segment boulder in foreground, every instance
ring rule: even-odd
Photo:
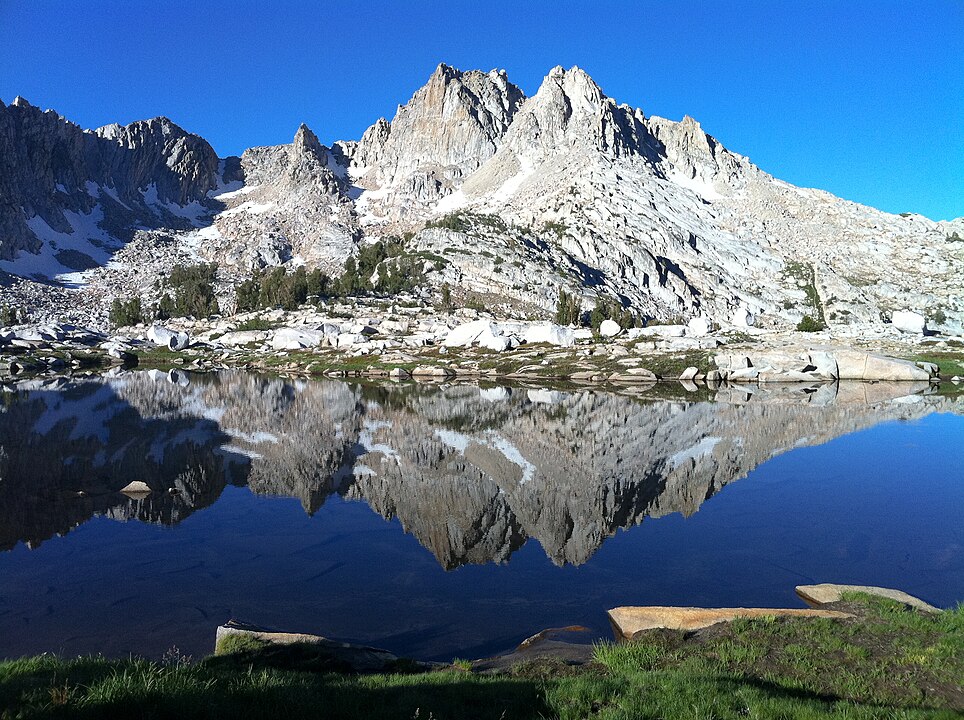
[[[809,618],[814,617],[841,619],[854,617],[847,613],[827,610],[763,608],[711,608],[648,606],[641,607],[625,606],[609,610],[608,614],[616,640],[629,640],[642,631],[660,628],[692,631],[740,618],[755,618],[772,616]]]
[[[289,659],[302,666],[307,663],[329,670],[359,673],[387,671],[395,667],[399,658],[388,651],[366,646],[334,641],[321,636],[298,633],[277,632],[234,621],[230,621],[216,628],[215,653],[219,655],[230,655],[238,653],[271,653],[278,656],[271,659],[282,665]],[[284,658],[285,650],[298,657]]]
[[[807,604],[816,607],[841,601],[845,593],[862,593],[885,598],[911,606],[922,611],[933,613],[941,612],[941,610],[913,596],[898,590],[873,586],[851,585],[825,583],[821,584],[796,586],[795,591]]]

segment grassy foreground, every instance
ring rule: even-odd
[[[857,610],[862,616],[853,621],[761,619],[715,626],[692,634],[656,630],[629,644],[597,646],[593,663],[578,668],[548,661],[520,665],[504,674],[486,675],[466,671],[463,664],[438,671],[357,676],[304,672],[259,664],[256,651],[212,658],[196,663],[86,658],[67,660],[48,655],[0,663],[0,718],[78,717],[89,718],[397,718],[413,719],[498,718],[960,718],[964,703],[964,606],[932,617],[890,601],[852,597],[838,609]]]

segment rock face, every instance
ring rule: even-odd
[[[548,319],[562,290],[575,294],[586,310],[604,296],[647,318],[677,318],[739,329],[793,327],[805,316],[822,319],[832,330],[853,325],[868,335],[893,329],[920,334],[930,317],[941,332],[964,333],[964,260],[964,221],[932,222],[918,215],[893,215],[779,181],[724,146],[689,116],[676,123],[615,102],[582,69],[554,67],[529,99],[500,71],[461,71],[441,64],[391,121],[378,119],[359,140],[324,145],[303,125],[288,145],[248,149],[241,158],[218,159],[207,143],[163,118],[88,131],[18,100],[0,110],[0,271],[67,283],[64,293],[16,286],[8,296],[29,305],[73,306],[71,292],[92,306],[103,306],[113,295],[137,293],[150,302],[154,277],[176,262],[217,261],[230,308],[229,285],[258,268],[306,264],[334,273],[366,243],[391,236],[405,236],[404,253],[423,262],[425,297],[447,284],[459,299],[481,295],[490,307]]]
[[[7,261],[3,268],[17,271],[22,266],[26,274],[51,275],[94,267],[105,260],[97,241],[115,246],[131,237],[135,226],[183,229],[192,227],[192,219],[214,210],[206,195],[220,182],[218,155],[204,139],[183,130],[165,117],[136,122],[126,126],[112,125],[88,132],[50,111],[42,111],[19,98],[13,104],[0,107],[0,260]],[[45,264],[29,255],[45,257]]]

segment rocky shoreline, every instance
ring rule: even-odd
[[[387,650],[310,634],[274,630],[235,620],[230,620],[216,628],[214,651],[215,656],[241,655],[251,658],[270,653],[273,663],[284,664],[287,656],[296,657],[299,663],[309,662],[330,671],[349,673],[373,673],[398,671],[403,665],[408,672],[428,672],[454,666],[481,673],[502,672],[521,663],[552,660],[571,666],[585,665],[593,661],[595,645],[600,641],[590,635],[587,628],[575,625],[562,628],[547,628],[525,639],[515,648],[495,656],[471,660],[456,660],[451,663],[402,658]],[[884,599],[925,614],[941,614],[942,610],[900,590],[872,586],[823,583],[797,586],[795,592],[808,608],[761,608],[757,607],[713,608],[666,606],[622,606],[606,611],[616,644],[644,641],[658,631],[675,631],[691,634],[719,625],[749,620],[773,621],[777,619],[810,620],[817,618],[838,622],[855,620],[860,614],[860,608],[851,602],[855,596]]]
[[[841,380],[926,382],[959,381],[964,342],[958,339],[893,332],[871,339],[829,333],[776,332],[744,327],[715,327],[704,318],[695,318],[686,325],[655,325],[625,330],[612,321],[604,321],[597,331],[542,321],[497,318],[467,308],[444,314],[425,306],[370,304],[359,306],[332,306],[325,314],[314,309],[264,311],[204,320],[177,318],[161,324],[132,326],[109,332],[67,324],[23,325],[0,329],[0,377],[121,366],[181,368],[204,371],[239,367],[288,374],[376,377],[436,381],[463,377],[511,380],[552,379],[582,384],[643,385],[676,380],[686,388],[783,383],[821,384]],[[916,359],[934,352],[958,359],[943,373],[938,363]]]

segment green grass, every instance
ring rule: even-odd
[[[939,366],[942,379],[948,379],[954,376],[964,377],[964,352],[931,351],[911,357],[916,362],[930,362]]]
[[[219,639],[214,652],[218,655],[230,655],[245,652],[254,652],[264,649],[268,643],[265,641],[247,634],[230,634]]]
[[[279,324],[262,317],[252,317],[241,322],[235,327],[234,331],[265,331],[276,328]]]
[[[574,669],[559,662],[529,662],[497,675],[469,673],[470,663],[461,659],[438,671],[418,672],[413,664],[393,673],[357,676],[307,671],[300,655],[287,668],[263,661],[271,650],[240,643],[235,648],[219,647],[220,655],[197,663],[93,658],[67,660],[48,655],[0,663],[0,718],[164,718],[277,717],[282,707],[285,720],[301,718],[538,718],[626,720],[638,718],[848,718],[959,718],[964,707],[964,607],[929,616],[888,600],[849,595],[843,607],[863,616],[854,620],[763,618],[742,620],[693,633],[655,630],[628,644],[597,644],[592,664]]]

